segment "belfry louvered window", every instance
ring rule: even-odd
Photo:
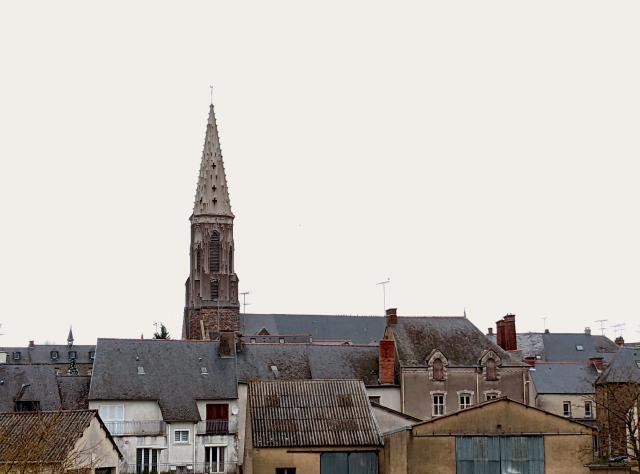
[[[211,299],[216,301],[219,297],[219,280],[216,279],[211,281]]]
[[[209,272],[220,272],[220,236],[217,231],[213,231],[211,235],[210,241],[209,256]]]

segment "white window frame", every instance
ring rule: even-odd
[[[473,394],[469,392],[459,392],[458,395],[459,409],[463,409],[470,408],[473,404]],[[463,404],[462,401],[462,397],[468,397],[469,404]]]
[[[591,401],[585,401],[585,410],[584,408],[585,414],[585,418],[593,418],[593,405]],[[587,409],[588,406],[588,411]]]
[[[446,393],[440,392],[434,392],[431,394],[432,400],[431,398],[432,406],[432,416],[435,417],[444,416],[446,413]],[[442,403],[436,403],[436,397],[442,397]],[[441,407],[441,411],[436,409],[436,407]]]
[[[190,444],[190,430],[188,429],[175,429],[174,432],[174,444]],[[178,433],[182,433],[182,434],[186,433],[186,439],[178,439]]]
[[[501,393],[502,392],[495,390],[484,391],[484,400],[487,401],[493,400],[501,397]]]
[[[210,473],[225,473],[227,465],[226,463],[227,449],[227,445],[208,445],[210,444],[204,446],[205,452],[205,458],[206,460],[206,451],[210,449],[216,449],[218,454],[217,453],[218,461],[214,464],[210,459],[208,463],[205,461],[205,472]],[[220,461],[220,451],[222,448],[222,458]],[[222,469],[220,471],[220,464]]]
[[[563,401],[563,416],[568,418],[572,417],[572,405],[570,401]],[[568,409],[567,411],[567,407],[568,405]]]

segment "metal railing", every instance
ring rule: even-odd
[[[210,420],[202,421],[198,422],[197,429],[197,434],[204,435],[222,435],[230,433],[229,428],[229,421],[225,419],[221,419],[217,420]]]
[[[125,436],[129,435],[150,436],[165,435],[165,429],[166,425],[164,421],[158,420],[153,420],[149,421],[105,421],[104,423],[112,436]]]
[[[177,474],[233,474],[237,473],[237,463],[231,463],[211,462],[209,463],[189,463],[179,464],[159,463],[143,465],[129,464],[125,464],[121,466],[119,472],[125,474],[160,474],[164,473]]]

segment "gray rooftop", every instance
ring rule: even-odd
[[[593,366],[582,363],[537,363],[534,370],[530,370],[530,376],[537,393],[544,394],[594,394],[594,383],[599,374]]]
[[[0,412],[12,412],[15,408],[15,400],[40,402],[40,410],[59,410],[62,404],[54,368],[48,365],[37,365],[1,364],[0,370]]]
[[[259,448],[282,447],[336,447],[381,446],[382,440],[369,403],[364,384],[358,380],[304,380],[300,381],[272,381],[250,382],[248,393],[248,402],[253,446]]]
[[[597,381],[598,384],[603,383],[625,383],[629,382],[636,383],[640,383],[640,349],[633,347],[620,348],[606,368],[603,371]]]
[[[491,349],[502,358],[502,366],[520,366],[524,364],[494,344],[474,325],[467,318],[460,316],[436,316],[432,317],[399,317],[397,324],[393,327],[393,331],[401,366],[426,366],[426,359],[435,348],[441,351],[447,359],[450,366],[460,366],[469,367],[477,365],[481,356],[485,349]]]
[[[330,340],[337,341],[348,340],[356,344],[375,344],[383,337],[386,323],[384,316],[353,316],[331,315],[279,314],[241,314],[241,331],[244,336],[257,335],[264,329],[271,335],[297,335],[310,334],[314,341],[323,340]]]
[[[261,380],[326,379],[358,379],[369,385],[378,385],[378,348],[374,346],[295,344],[246,344],[238,356],[238,378],[242,381]]]
[[[206,400],[231,399],[237,398],[237,383],[234,358],[221,358],[218,354],[219,346],[217,342],[202,341],[118,339],[99,339],[96,348],[96,354],[89,396],[89,400],[157,400],[165,421],[196,421],[200,419],[196,403],[198,399]],[[206,367],[206,375],[201,369]]]
[[[93,362],[89,354],[96,350],[94,345],[75,345],[69,346],[65,344],[48,344],[40,345],[38,344],[30,347],[0,347],[0,352],[7,352],[8,356],[8,362],[14,364],[51,364],[70,363],[71,360],[69,352],[75,351],[77,364],[92,364]],[[58,359],[52,358],[52,353],[57,352]]]

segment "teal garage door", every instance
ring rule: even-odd
[[[544,474],[544,445],[542,436],[534,436],[490,437],[486,436],[474,437],[458,436],[456,440],[456,474]]]

